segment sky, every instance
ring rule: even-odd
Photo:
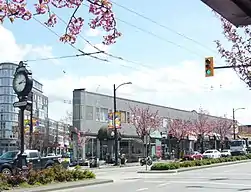
[[[214,40],[221,40],[227,47],[228,45],[223,36],[220,21],[210,9],[200,1],[194,0],[158,1],[158,3],[147,3],[143,0],[131,1],[114,0],[113,8],[117,19],[117,26],[122,35],[113,46],[102,46],[102,37],[104,33],[101,29],[95,30],[89,30],[88,22],[91,17],[88,12],[88,8],[84,5],[77,14],[85,18],[85,24],[80,37],[78,37],[75,47],[86,52],[96,52],[84,39],[88,39],[93,44],[113,55],[122,57],[123,61],[102,54],[96,55],[100,58],[106,59],[110,62],[100,61],[89,57],[85,57],[40,61],[41,58],[46,58],[79,54],[77,50],[68,45],[61,42],[55,34],[63,34],[66,26],[64,22],[68,20],[71,12],[67,9],[56,9],[52,10],[61,18],[56,26],[50,30],[41,24],[45,21],[45,17],[39,16],[29,21],[16,20],[13,24],[6,20],[0,28],[0,62],[12,61],[29,60],[28,64],[33,73],[33,77],[41,82],[44,86],[44,94],[49,97],[49,117],[53,119],[58,120],[65,116],[67,111],[72,112],[72,105],[68,101],[72,101],[72,90],[78,88],[85,88],[89,91],[112,95],[113,83],[118,84],[129,81],[133,84],[122,87],[118,90],[117,96],[135,100],[187,110],[197,110],[201,108],[208,111],[211,115],[232,117],[232,108],[246,108],[236,111],[235,117],[241,124],[250,124],[251,104],[249,100],[251,94],[249,90],[232,69],[215,70],[215,77],[205,78],[204,69],[204,58],[210,56],[214,57],[215,66],[227,65],[217,52]],[[118,5],[124,6],[157,22],[156,24],[122,8]]]

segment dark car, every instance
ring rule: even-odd
[[[183,160],[199,160],[203,159],[203,155],[200,153],[196,151],[191,151],[193,152],[190,152],[185,155],[184,154]]]
[[[25,150],[24,153],[26,156],[27,163],[31,164],[33,169],[36,170],[43,169],[51,167],[55,164],[59,164],[62,162],[60,157],[53,156],[41,157],[39,152],[36,150]],[[11,175],[15,171],[17,164],[16,165],[17,160],[17,157],[20,152],[18,151],[9,151],[0,156],[0,172],[4,174]]]

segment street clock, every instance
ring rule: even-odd
[[[14,75],[13,84],[13,88],[16,94],[19,96],[23,97],[28,96],[28,95],[31,91],[33,86],[33,80],[31,76],[31,74],[25,67],[21,67],[17,69],[15,74]]]

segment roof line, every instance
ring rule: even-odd
[[[115,97],[118,99],[125,100],[123,101],[136,102],[142,104],[150,105],[152,106],[164,108],[183,112],[193,113],[194,110],[189,111],[187,110],[179,109],[171,107],[169,107],[161,105],[149,103],[144,102],[136,100],[128,99],[120,97]],[[85,90],[84,88],[83,91],[84,91],[87,93],[95,95],[105,96],[111,98],[113,98],[113,96],[105,94],[98,93],[94,92],[85,91]],[[223,119],[232,120],[227,118],[216,116],[214,116],[209,114],[209,115],[206,116],[211,117]],[[74,90],[79,90],[77,89],[76,89]],[[198,114],[200,114],[199,112]]]

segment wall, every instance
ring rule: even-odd
[[[79,129],[84,132],[90,130],[90,133],[97,134],[98,131],[103,125],[107,125],[108,112],[113,110],[113,97],[111,96],[94,93],[88,92],[83,89],[77,89],[73,91],[73,126]],[[197,112],[188,111],[166,107],[165,106],[155,105],[121,98],[117,98],[117,110],[125,112],[124,123],[122,120],[122,133],[128,135],[136,135],[135,127],[127,122],[131,116],[130,111],[130,107],[134,107],[145,108],[150,107],[150,110],[153,112],[159,111],[159,114],[161,117],[174,119],[195,120],[198,116]],[[210,118],[215,119],[218,117],[209,116]],[[160,128],[160,131],[165,130],[162,128]],[[97,113],[101,113],[100,117]],[[106,111],[105,113],[102,111]]]

